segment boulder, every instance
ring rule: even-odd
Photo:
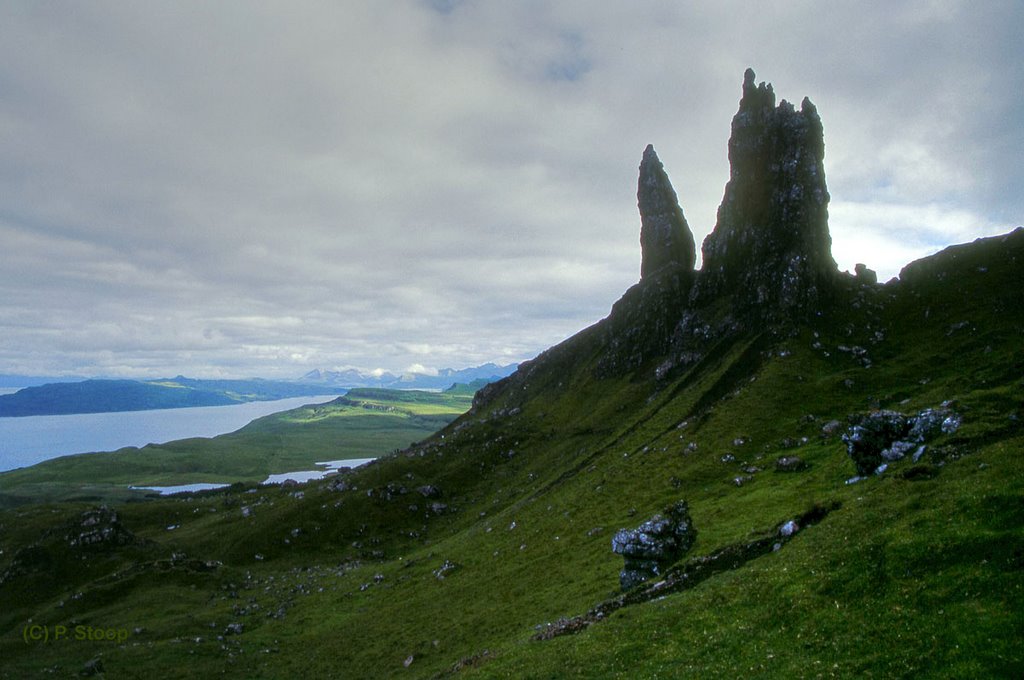
[[[877,273],[869,268],[864,263],[857,263],[855,266],[855,275],[858,282],[869,285],[877,284]]]
[[[775,465],[776,472],[799,472],[805,470],[808,466],[804,460],[797,456],[782,456],[776,460]]]
[[[821,429],[821,433],[823,437],[830,437],[840,432],[843,428],[842,423],[838,420],[830,420],[823,425]]]
[[[687,501],[678,501],[633,529],[620,529],[612,539],[612,551],[624,557],[624,566],[620,573],[620,584],[623,590],[628,590],[654,576],[660,575],[690,549],[696,538],[696,531],[690,518]]]
[[[423,496],[429,499],[440,498],[442,494],[441,490],[437,487],[433,485],[427,484],[416,488],[416,490]]]
[[[912,416],[889,410],[880,410],[865,414],[851,416],[851,427],[842,437],[859,475],[865,476],[877,471],[880,466],[902,459],[913,451],[923,451],[921,445],[937,436],[954,432],[960,426],[961,418],[948,407],[928,408]]]
[[[460,565],[446,559],[440,567],[432,571],[433,575],[439,580],[443,580],[455,571],[460,568]]]
[[[869,475],[885,461],[881,451],[888,449],[892,443],[905,435],[911,427],[906,416],[897,412],[888,410],[880,410],[861,416],[854,416],[852,427],[841,437],[847,446],[847,451],[860,475]]]
[[[85,663],[79,673],[80,676],[84,677],[88,677],[105,674],[105,669],[102,658],[97,657],[92,659],[91,659]]]

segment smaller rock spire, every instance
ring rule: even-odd
[[[677,196],[652,145],[647,145],[639,169],[638,194],[638,206],[641,218],[641,230],[640,239],[642,251],[641,279],[669,264],[676,263],[693,271],[696,258],[695,242],[692,233],[678,204]]]

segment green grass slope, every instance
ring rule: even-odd
[[[944,252],[907,270],[901,282],[878,287],[844,279],[833,307],[806,325],[723,334],[696,359],[664,373],[658,353],[633,357],[627,371],[607,371],[612,318],[553,348],[479,396],[473,409],[431,438],[337,479],[296,489],[236,489],[116,507],[129,539],[123,545],[73,546],[88,505],[31,506],[0,512],[0,677],[77,673],[90,663],[114,677],[580,677],[1020,677],[1024,672],[1024,524],[1022,310],[1019,301],[1024,232]],[[817,506],[835,508],[782,546],[686,588],[620,608],[576,633],[538,641],[537,634],[618,595],[619,557],[610,551],[611,536],[686,498],[699,536],[688,558],[713,555],[776,533],[779,525]],[[910,413],[945,402],[964,418],[961,428],[931,441],[921,461],[897,461],[885,473],[848,485],[855,469],[832,422],[882,407]],[[76,626],[112,631],[110,641],[71,640]],[[801,472],[777,472],[775,460],[797,454],[807,465]]]

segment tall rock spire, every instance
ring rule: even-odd
[[[823,168],[824,145],[822,124],[813,104],[805,97],[799,112],[785,99],[776,107],[772,85],[755,85],[755,73],[747,68],[739,109],[732,122],[732,134],[728,145],[731,171],[715,229],[703,242],[703,268],[694,296],[696,301],[706,301],[723,294],[731,294],[738,308],[759,308],[774,316],[812,307],[838,271],[831,254],[831,242],[827,222],[828,195]]]
[[[679,264],[690,270],[694,268],[696,253],[693,235],[678,204],[677,196],[652,145],[647,145],[639,169],[638,192],[638,206],[641,217],[641,230],[640,239],[642,251],[641,279],[671,263]]]

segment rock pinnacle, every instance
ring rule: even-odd
[[[703,243],[703,269],[696,296],[698,300],[708,300],[724,294],[732,296],[737,307],[758,310],[762,316],[777,317],[812,308],[838,272],[831,254],[831,240],[827,225],[829,195],[826,188],[823,163],[824,148],[822,123],[813,104],[805,98],[798,112],[786,99],[775,105],[775,94],[770,84],[755,85],[755,73],[749,68],[745,73],[739,109],[733,119],[729,150],[731,171],[715,229]]]
[[[638,192],[638,206],[641,218],[641,230],[640,239],[642,251],[641,279],[671,263],[679,264],[690,270],[694,268],[696,254],[693,235],[678,204],[677,196],[652,145],[647,145],[639,169]]]

